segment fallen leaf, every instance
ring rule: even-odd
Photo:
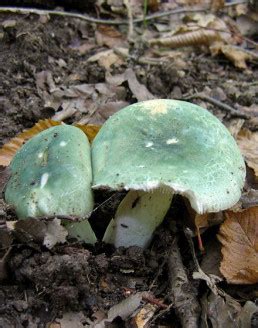
[[[245,120],[241,118],[232,118],[230,121],[225,124],[227,128],[233,137],[236,139],[241,129],[245,122]]]
[[[84,312],[66,312],[68,313],[64,313],[61,319],[57,318],[56,321],[59,325],[60,328],[83,328],[85,327],[84,323],[86,320],[87,319],[83,313]],[[50,327],[52,328],[52,326]]]
[[[253,207],[240,212],[226,212],[226,221],[221,225],[218,237],[219,241],[223,244],[222,251],[223,259],[220,265],[220,271],[226,279],[228,283],[241,284],[253,284],[258,282],[258,207]]]
[[[220,277],[218,278],[223,279],[223,277],[220,272],[219,269],[220,263],[222,259],[221,250],[221,245],[217,239],[211,238],[205,243],[205,253],[203,256],[201,263],[201,268],[204,272],[206,275]]]
[[[38,243],[43,243],[44,237],[47,231],[47,228],[45,223],[43,220],[39,220],[31,218],[32,219],[20,220],[15,222],[14,229],[16,237],[21,241],[21,242],[26,243],[30,241],[34,241]]]
[[[221,51],[225,56],[227,58],[235,65],[235,67],[242,69],[246,69],[247,68],[246,61],[251,59],[252,57],[250,54],[239,48],[237,48],[231,45],[224,45],[221,47]]]
[[[55,126],[60,125],[63,123],[58,121],[47,119],[41,120],[35,124],[31,129],[25,130],[16,137],[13,138],[0,149],[0,165],[5,167],[9,165],[13,157],[17,151],[21,148],[24,143],[39,133],[49,128]],[[75,126],[81,129],[87,136],[91,143],[98,132],[100,128],[100,126],[89,124],[90,125],[75,124]],[[1,169],[0,172],[0,192],[2,188],[3,189],[5,184],[8,179],[8,170]]]
[[[246,129],[242,129],[239,133],[237,137],[237,143],[241,151],[244,156],[248,166],[253,169],[256,177],[258,178],[258,146],[257,148],[258,140],[258,132],[250,132],[252,131]]]
[[[228,328],[234,328],[238,327],[237,322],[238,316],[241,310],[241,305],[229,296],[227,295],[224,297],[215,294],[212,292],[207,296],[206,294],[202,299],[202,323],[203,323],[202,327],[223,328],[227,327]]]
[[[246,61],[247,61],[253,58],[252,57],[250,53],[248,53],[240,48],[241,47],[236,47],[232,45],[225,44],[222,42],[215,42],[210,46],[210,50],[213,55],[217,55],[221,53],[232,62],[235,66],[236,67],[242,69],[246,69],[247,67]]]
[[[0,165],[4,166],[8,166],[12,158],[17,151],[25,142],[40,132],[53,126],[59,125],[62,123],[58,122],[52,120],[46,119],[45,120],[41,120],[34,125],[31,129],[25,130],[16,137],[13,138],[0,149]]]
[[[145,292],[139,292],[135,294],[134,294],[123,300],[119,303],[110,308],[108,312],[107,318],[94,325],[95,328],[102,328],[106,327],[106,324],[113,321],[116,317],[120,317],[124,320],[128,318],[131,315],[140,307],[143,297],[147,294],[149,293]]]
[[[77,123],[73,126],[75,126],[82,130],[87,136],[90,142],[92,142],[95,137],[99,131],[101,127],[102,126],[99,126],[91,124],[86,125],[82,125],[78,123]]]
[[[243,307],[241,311],[238,319],[239,323],[239,325],[241,328],[250,327],[254,327],[252,324],[252,316],[256,313],[258,313],[258,307],[254,302],[248,301],[247,301]]]
[[[138,101],[143,101],[153,99],[155,98],[148,89],[147,89],[145,85],[140,83],[137,79],[136,75],[132,69],[130,68],[128,68],[125,72],[125,76],[128,82],[129,87],[131,91],[137,100]]]
[[[87,62],[91,63],[92,62],[96,62],[100,65],[99,66],[103,67],[107,70],[111,70],[110,69],[112,65],[121,66],[124,62],[124,60],[113,51],[115,50],[107,50],[99,52],[98,53],[88,58]]]
[[[98,25],[98,26],[95,32],[95,37],[97,45],[102,47],[106,46],[112,49],[112,48],[120,46],[126,45],[123,35],[113,26],[109,25]]]
[[[53,248],[56,244],[61,243],[65,243],[68,232],[61,224],[61,220],[56,218],[52,220],[43,220],[33,218],[29,219],[16,221],[14,229],[16,235],[19,240],[25,243],[32,241],[45,245],[49,249]]]
[[[142,328],[147,327],[148,324],[153,317],[158,308],[157,306],[148,303],[144,305],[132,319],[132,321],[137,328]]]
[[[61,224],[61,220],[56,218],[54,218],[54,220],[47,222],[46,229],[47,227],[46,232],[44,238],[43,245],[44,245],[49,249],[53,248],[56,244],[63,243],[67,242],[66,241],[66,237],[68,236],[68,232]]]

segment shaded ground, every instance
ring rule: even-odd
[[[82,312],[82,322],[87,326],[87,317],[94,321],[94,316],[101,315],[108,309],[136,291],[150,291],[155,301],[149,302],[158,307],[160,316],[155,315],[152,322],[153,326],[161,325],[179,327],[174,310],[167,310],[162,304],[169,306],[171,302],[167,258],[173,238],[169,230],[174,230],[168,219],[159,230],[151,247],[144,252],[136,247],[115,250],[111,247],[99,244],[95,247],[73,243],[57,247],[49,251],[32,242],[22,240],[16,235],[8,259],[7,277],[0,287],[0,327],[43,327],[68,311]],[[105,69],[95,62],[90,64],[86,59],[106,48],[96,44],[82,54],[78,50],[78,46],[88,41],[93,42],[96,29],[91,25],[76,19],[52,16],[48,19],[34,15],[11,15],[0,13],[0,40],[1,44],[0,59],[0,122],[1,126],[0,143],[3,144],[25,128],[29,128],[40,119],[53,117],[55,110],[47,105],[37,86],[37,74],[43,71],[50,71],[57,86],[68,87],[78,84],[95,84],[105,82]],[[247,70],[242,71],[236,68],[224,57],[213,58],[199,48],[191,52],[186,65],[179,70],[172,59],[170,64],[159,65],[139,64],[137,60],[137,50],[141,53],[136,44],[132,51],[133,59],[126,61],[121,65],[111,67],[111,74],[122,73],[129,67],[134,71],[138,79],[156,98],[179,98],[209,89],[210,94],[232,106],[236,105],[249,107],[257,101],[258,92],[251,86],[258,76],[254,61],[250,63]],[[180,245],[184,261],[190,274],[194,267],[188,244],[181,229],[179,220],[178,232]],[[227,291],[242,302],[257,298],[257,285],[252,289],[236,287]],[[229,125],[232,118],[218,108],[200,100],[199,103],[206,106]],[[15,216],[2,201],[0,211],[1,219],[15,220]],[[131,103],[136,101],[135,95],[126,83],[124,83],[125,93],[123,100]],[[200,300],[207,292],[207,288],[201,283],[194,281],[196,292]],[[84,118],[88,114],[77,112],[64,121],[70,123]],[[204,241],[208,246],[208,241],[215,238],[216,228],[203,235]],[[256,121],[252,118],[243,124],[253,129],[257,128]],[[134,326],[128,321],[123,324],[121,319],[117,319],[117,323],[111,327]],[[111,211],[109,207],[100,211],[95,216],[100,218]],[[94,115],[90,122],[94,123]]]

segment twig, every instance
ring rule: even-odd
[[[47,10],[31,8],[13,7],[4,6],[0,8],[0,12],[7,12],[17,14],[28,14],[49,15],[64,16],[68,17],[77,18],[86,21],[90,23],[102,24],[111,25],[128,25],[128,20],[110,20],[94,18],[87,15],[80,14],[61,11],[55,10]],[[132,22],[133,24],[140,23],[168,16],[182,14],[186,13],[203,12],[210,10],[209,6],[204,7],[195,7],[181,8],[164,12],[151,14],[146,16],[142,18],[134,19]],[[225,8],[241,4],[247,3],[247,0],[238,0],[240,1],[235,1],[224,5]]]
[[[157,274],[156,272],[155,276],[150,285],[148,291],[151,291],[155,285],[155,284],[157,281],[163,270],[164,265],[167,263],[167,255],[166,255],[158,269]]]
[[[165,60],[161,60],[157,58],[143,57],[144,56],[137,58],[136,61],[141,64],[147,65],[160,66],[167,63],[168,65],[169,61]],[[122,57],[124,59],[134,59],[135,61],[135,58],[126,52],[122,50],[120,49],[122,48],[114,48],[113,50],[115,54]]]
[[[171,304],[169,304],[167,308],[163,310],[159,311],[159,313],[154,316],[153,317],[151,321],[150,320],[150,324],[151,324],[155,323],[157,319],[163,316],[167,313],[170,312],[171,308],[173,308],[173,304],[174,305],[172,302]]]
[[[201,279],[205,281],[207,285],[210,289],[215,295],[219,295],[223,297],[227,297],[227,295],[224,291],[219,288],[218,288],[216,284],[221,280],[220,278],[216,276],[208,275],[202,270],[197,259],[193,242],[192,238],[193,234],[190,228],[184,228],[184,233],[188,242],[189,248],[190,246],[190,251],[193,259],[196,271],[193,274],[193,278],[196,279]]]
[[[134,27],[132,10],[131,5],[131,0],[123,0],[125,6],[127,11],[128,21],[128,28],[127,37],[128,41],[131,41],[133,39]]]
[[[172,299],[176,312],[180,318],[181,324],[183,328],[199,328],[199,320],[201,309],[194,291],[190,282],[189,281],[183,265],[181,255],[179,250],[176,236],[171,247],[168,262],[171,289]]]
[[[184,100],[199,99],[206,101],[223,110],[230,114],[232,117],[236,117],[248,119],[250,118],[250,115],[243,113],[239,112],[232,107],[226,104],[221,102],[218,100],[208,96],[200,92],[201,93],[197,93],[190,96],[185,97]]]

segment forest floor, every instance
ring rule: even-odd
[[[237,29],[244,24],[238,17],[248,15],[232,6],[212,12],[202,11],[198,13],[188,12],[166,16],[139,23],[131,21],[131,30],[126,24],[110,25],[100,22],[92,23],[79,18],[48,14],[22,13],[0,11],[0,120],[1,124],[0,141],[1,146],[24,130],[30,128],[40,120],[49,118],[71,124],[75,122],[100,125],[112,114],[129,104],[153,98],[164,98],[188,100],[208,109],[222,121],[236,138],[244,131],[248,131],[250,139],[258,130],[258,86],[257,53],[254,45],[258,40]],[[176,197],[164,222],[157,230],[152,243],[146,250],[136,247],[118,249],[100,242],[93,246],[71,241],[56,246],[50,250],[26,236],[11,232],[0,238],[1,247],[0,274],[0,327],[132,327],[181,327],[185,315],[185,322],[198,319],[198,327],[249,327],[252,321],[253,328],[258,324],[253,309],[258,296],[258,273],[254,279],[232,284],[229,279],[225,280],[218,268],[222,260],[221,245],[217,239],[220,224],[209,226],[205,225],[201,235],[205,253],[199,250],[197,237],[190,238],[185,231],[186,224],[194,229],[194,223],[182,219],[187,211],[180,197]],[[195,24],[207,26],[211,21],[217,26],[225,25],[230,34],[231,55],[226,56],[227,50],[224,41],[218,46],[210,41],[186,40],[178,38],[172,47],[148,42],[165,34],[180,28],[190,32]],[[122,5],[115,11],[114,7],[99,3],[88,7],[87,16],[126,22],[131,11],[134,17],[142,17],[143,10],[141,6],[130,8]],[[101,206],[110,195],[95,194],[97,210],[90,219],[100,237],[118,204],[120,194]],[[187,278],[182,289],[182,301],[186,300],[188,295],[195,304],[191,309],[185,309],[173,293],[173,274],[172,264],[174,243],[181,249],[176,260],[182,259]],[[0,205],[0,218],[3,223],[16,220],[15,214],[2,198]],[[255,192],[257,185],[254,167],[250,164],[248,168],[248,179],[245,191],[251,188]],[[148,14],[178,9],[162,2],[158,7],[149,7]],[[193,278],[193,272],[198,272],[200,276]],[[257,239],[256,235],[256,252],[253,256],[257,258]],[[184,327],[196,327],[195,323],[188,325]],[[256,204],[252,197],[254,209]]]

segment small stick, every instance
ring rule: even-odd
[[[197,93],[190,96],[185,97],[184,100],[190,100],[195,98],[203,100],[208,102],[218,107],[222,110],[226,111],[228,113],[233,117],[238,117],[248,119],[250,118],[250,115],[236,111],[234,108],[217,100],[202,93]]]
[[[131,0],[123,0],[125,6],[127,11],[128,21],[128,28],[127,37],[128,41],[134,40],[133,39],[134,30],[133,21],[133,17],[131,5]]]
[[[194,291],[192,286],[188,278],[183,265],[182,260],[177,241],[177,237],[175,237],[171,247],[168,262],[169,273],[172,298],[176,313],[177,313],[180,320],[183,328],[196,328],[200,327],[199,323],[199,319],[201,311],[201,308]]]
[[[31,8],[13,7],[4,6],[0,8],[0,12],[6,12],[20,14],[28,14],[49,15],[64,16],[68,17],[77,18],[86,21],[90,23],[102,24],[111,25],[128,25],[128,20],[113,20],[99,19],[95,18],[85,15],[55,10],[47,10]],[[164,12],[156,13],[146,16],[142,18],[134,19],[132,23],[140,23],[148,21],[167,16],[182,14],[186,13],[203,12],[209,11],[211,7],[207,7],[181,8]],[[233,2],[224,4],[225,8],[238,5],[239,4],[243,4],[248,2],[245,0],[238,0]]]

